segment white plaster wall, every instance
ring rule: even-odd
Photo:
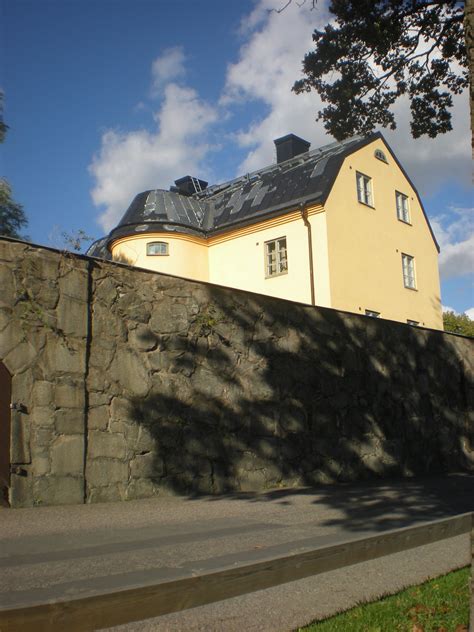
[[[209,281],[215,283],[281,298],[307,303],[311,300],[307,230],[301,218],[246,234],[218,243],[211,243],[209,250]],[[265,278],[265,242],[286,236],[287,241],[288,273]]]

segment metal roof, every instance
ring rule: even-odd
[[[103,257],[105,251],[115,239],[136,234],[154,232],[176,232],[205,237],[241,225],[247,225],[268,217],[294,210],[301,204],[324,204],[329,194],[344,159],[352,153],[379,138],[383,138],[380,132],[366,137],[356,136],[341,142],[335,142],[301,154],[284,162],[275,164],[224,183],[214,185],[190,195],[184,195],[178,192],[157,189],[143,192],[135,197],[116,228],[111,231],[108,237],[92,244],[87,253],[92,256]]]

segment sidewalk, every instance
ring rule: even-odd
[[[53,601],[75,599],[174,580],[292,554],[354,538],[429,521],[474,510],[474,476],[460,474],[451,476],[326,486],[310,489],[281,489],[266,493],[192,498],[165,497],[120,503],[0,510],[0,629],[2,609],[25,607]],[[470,562],[469,537],[459,536],[444,541],[265,590],[145,621],[118,626],[115,630],[266,630],[275,632],[293,629],[319,616],[324,616],[364,598],[371,598]]]

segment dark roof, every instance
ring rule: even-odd
[[[341,142],[335,142],[314,150],[308,151],[288,160],[270,166],[225,183],[214,185],[191,195],[184,195],[175,191],[156,190],[146,191],[136,196],[116,228],[111,231],[108,237],[92,244],[87,253],[92,256],[102,257],[106,246],[119,237],[148,232],[180,232],[204,237],[241,225],[246,225],[265,218],[294,210],[301,204],[324,204],[329,194],[344,159],[354,152],[382,136],[379,132],[368,137],[356,136]]]

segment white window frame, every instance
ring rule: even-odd
[[[380,312],[368,309],[365,309],[365,315],[372,318],[379,318],[380,316]]]
[[[397,216],[398,220],[403,222],[409,224],[411,223],[410,214],[409,199],[407,195],[400,192],[396,190],[396,204]]]
[[[373,199],[372,178],[360,172],[356,172],[357,193],[357,197],[359,202],[373,208],[374,206]]]
[[[284,236],[276,239],[265,242],[264,246],[265,260],[265,278],[271,278],[288,273],[288,264],[287,243],[286,236]]]
[[[415,258],[412,256],[402,252],[402,268],[404,287],[408,289],[416,290],[417,288],[416,280],[415,263]]]
[[[146,243],[146,252],[147,256],[169,256],[169,243],[162,241],[154,241]],[[157,247],[155,252],[155,247]]]

